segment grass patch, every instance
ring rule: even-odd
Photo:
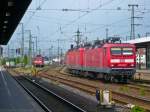
[[[124,92],[125,93],[129,92],[129,88],[126,86],[121,86],[119,89],[120,92]]]
[[[140,88],[139,92],[140,90],[140,94],[141,96],[145,96],[146,94],[145,89],[144,88]]]

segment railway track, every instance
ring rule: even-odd
[[[53,81],[56,81],[69,86],[79,89],[90,94],[95,95],[95,92],[98,87],[100,89],[98,85],[93,85],[89,83],[86,83],[78,81],[72,80],[69,78],[59,76],[55,75],[41,74],[42,77],[49,79]],[[132,104],[141,106],[142,107],[147,110],[150,110],[150,100],[147,99],[142,97],[136,97],[136,96],[123,93],[114,91],[112,91],[112,97],[115,102],[118,102],[124,104],[128,104],[132,102]]]
[[[138,82],[140,81],[132,81],[130,82],[128,83],[130,84],[123,84],[125,85],[121,84],[120,85],[120,86],[129,87],[127,88],[133,89],[137,91],[141,91],[141,90],[145,91],[146,94],[149,94],[150,92],[150,80],[149,83],[145,82],[147,83],[143,83],[146,81],[141,82],[143,81]],[[67,75],[72,75],[67,73],[62,72],[63,68],[62,68],[58,71],[56,71],[60,74]],[[118,85],[116,84],[112,84],[118,86],[119,84]],[[98,80],[98,82],[99,82],[99,81]]]
[[[41,85],[40,85],[32,80],[26,77],[20,76],[18,76],[15,78],[20,85],[33,97],[46,112],[86,112],[86,111],[75,105],[63,98],[54,93]]]
[[[119,85],[120,86],[126,87],[130,89],[134,90],[138,92],[144,91],[145,94],[149,95],[150,91],[150,85],[146,83],[147,84],[143,83],[137,83],[133,81],[131,82],[128,83],[130,84],[111,84],[117,86]],[[62,72],[62,68],[63,69],[62,67],[59,71],[56,71],[60,74],[65,75],[72,75],[67,73]],[[99,79],[98,82],[99,84]],[[96,81],[95,79],[94,81]],[[102,81],[101,83],[103,83]],[[150,83],[150,82],[149,81],[149,83]]]
[[[93,85],[89,83],[84,83],[81,81],[74,81],[66,77],[62,77],[68,75],[68,73],[63,73],[59,71],[61,70],[53,72],[51,73],[54,75],[49,75],[44,73],[46,73],[47,72],[43,72],[44,74],[41,74],[43,73],[40,73],[42,77],[44,77],[53,81],[59,82],[66,85],[71,86],[71,87],[79,89],[93,95],[95,95],[95,91],[97,87],[98,88],[100,87],[97,85]],[[146,109],[146,110],[150,110],[150,102],[147,98],[141,97],[135,97],[135,95],[131,95],[127,94],[114,91],[112,91],[113,95],[113,100],[120,103],[125,104],[131,103],[132,101],[132,104],[135,104],[140,106]],[[125,84],[126,87],[131,88],[135,90],[138,90],[142,88],[143,89],[144,87],[144,91],[146,91],[149,95],[150,90],[149,86],[147,86],[140,84],[134,83],[132,83],[127,85]],[[57,75],[60,74],[62,75]]]
[[[150,86],[136,83],[130,83],[126,85],[127,87],[139,90],[139,89],[143,89],[147,92],[150,93]]]

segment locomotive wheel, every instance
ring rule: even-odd
[[[104,80],[106,80],[106,74],[104,74],[103,77]]]
[[[76,71],[74,70],[72,70],[72,75],[75,76],[76,76]]]
[[[107,79],[110,83],[111,79],[111,75],[107,74]]]
[[[118,78],[114,78],[114,83],[118,83],[119,82]]]
[[[93,79],[97,79],[97,74],[93,74],[95,73],[91,74],[93,75]]]
[[[110,81],[110,82],[114,82],[115,81],[114,76],[111,76]]]
[[[88,72],[88,77],[91,79],[96,79],[97,78],[97,74],[92,72]]]
[[[123,81],[123,83],[126,83],[126,85],[129,81],[126,77]]]
[[[106,82],[110,82],[111,76],[108,74],[104,74],[104,79]]]
[[[104,80],[107,81],[107,76],[108,75],[104,74]]]

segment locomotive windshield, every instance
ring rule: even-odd
[[[121,55],[121,48],[111,48],[111,54],[114,55]]]
[[[119,48],[115,47],[117,48],[113,47],[115,48],[111,48],[111,54],[114,55],[133,55],[133,49],[131,48]]]
[[[123,48],[122,50],[122,54],[125,55],[132,55],[133,53],[133,49],[131,48]]]

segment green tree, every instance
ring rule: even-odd
[[[28,56],[26,54],[23,59],[24,66],[25,65],[29,64],[28,63]]]
[[[6,64],[6,60],[7,59],[3,58],[1,60],[1,65],[5,65]]]
[[[20,57],[16,57],[15,62],[17,64],[21,63],[20,62]]]

